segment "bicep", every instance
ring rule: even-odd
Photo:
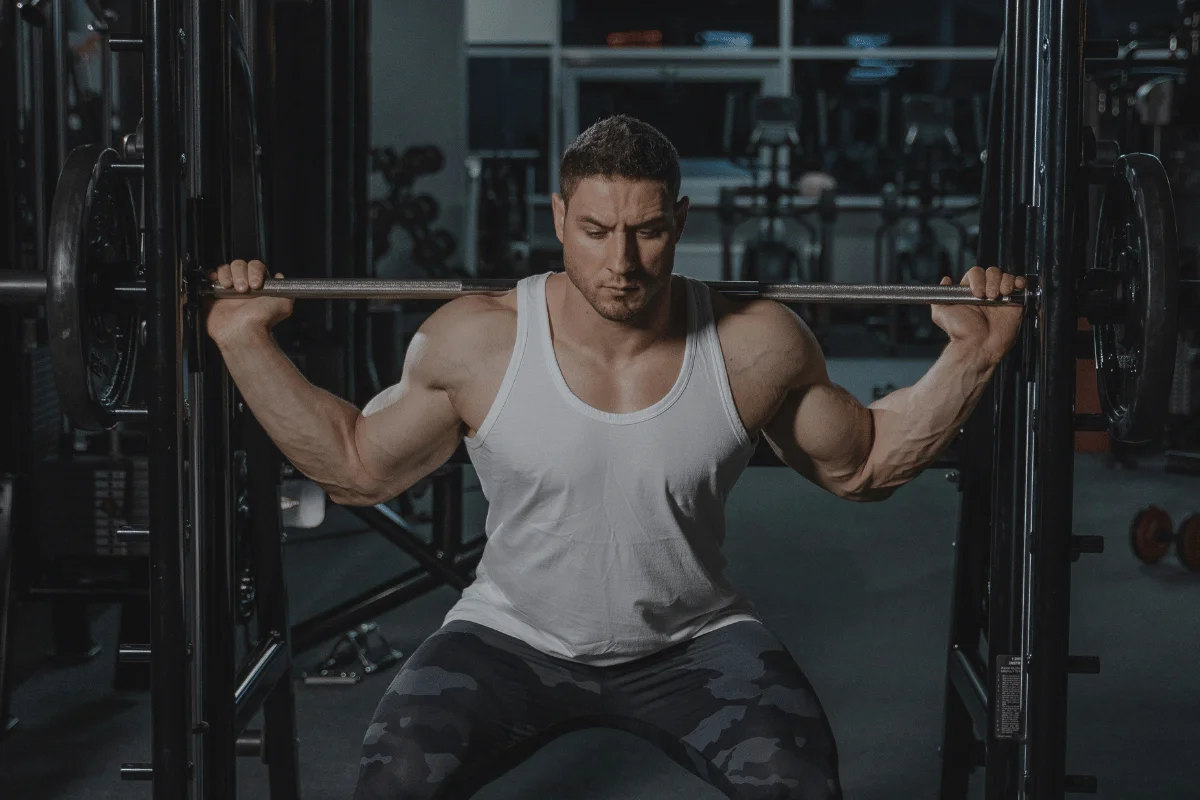
[[[381,393],[366,406],[356,424],[354,435],[360,468],[367,483],[377,489],[372,493],[382,497],[393,496],[424,477],[445,462],[453,453],[462,437],[463,423],[438,373],[446,361],[430,351],[430,345],[419,333],[409,350],[400,382]]]
[[[764,428],[764,433],[776,454],[788,465],[817,484],[837,494],[852,492],[868,459],[873,438],[873,414],[847,391],[829,381],[822,370],[819,378],[788,393],[778,411]]]

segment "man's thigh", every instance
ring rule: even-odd
[[[496,776],[528,757],[547,736],[557,735],[571,720],[592,715],[599,698],[599,686],[580,679],[575,670],[509,637],[470,623],[452,622],[418,647],[396,676],[378,706],[365,737],[356,800],[410,800],[459,796],[456,788],[481,776]]]
[[[737,800],[824,800],[840,797],[836,747],[829,722],[811,684],[783,645],[766,627],[754,622],[740,622],[718,630],[635,664],[628,674],[607,686],[620,701],[622,715],[635,720],[632,730],[650,738],[677,761]]]

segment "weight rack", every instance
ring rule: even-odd
[[[1068,792],[1096,792],[1095,777],[1066,774],[1066,717],[1069,674],[1099,672],[1099,658],[1069,655],[1070,564],[1081,552],[1102,552],[1103,539],[1072,535],[1076,307],[1075,288],[1087,231],[1072,205],[1086,184],[1082,122],[1084,43],[1084,0],[1008,0],[1005,35],[994,79],[987,169],[980,226],[981,259],[989,263],[1029,264],[1042,289],[1041,304],[966,426],[944,714],[940,799],[966,800],[972,770],[984,766],[984,798],[1059,800]]]
[[[300,797],[287,610],[282,564],[278,453],[248,414],[235,416],[233,392],[212,344],[203,333],[198,297],[184,285],[183,274],[230,258],[232,253],[265,255],[261,204],[248,212],[235,162],[236,81],[249,79],[240,70],[257,43],[251,4],[240,4],[241,17],[252,25],[248,48],[239,36],[228,0],[209,3],[144,0],[140,47],[143,58],[144,248],[148,302],[147,323],[149,455],[152,464],[150,526],[152,647],[128,649],[131,657],[149,657],[152,680],[152,762],[122,766],[122,778],[152,780],[154,800],[236,796],[236,758],[257,755],[268,764],[271,800]],[[232,421],[240,417],[248,465],[247,484],[256,572],[258,642],[235,667],[233,563],[235,494],[226,466],[232,462]],[[246,725],[260,707],[264,713],[264,732],[247,731]]]

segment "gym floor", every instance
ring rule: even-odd
[[[936,797],[943,686],[958,495],[941,472],[928,472],[883,504],[859,505],[836,500],[782,469],[758,468],[748,471],[728,502],[728,575],[751,594],[764,620],[793,652],[819,691],[838,737],[846,795],[851,800]],[[1186,573],[1171,556],[1152,568],[1136,562],[1127,545],[1127,525],[1138,508],[1154,502],[1178,518],[1200,507],[1200,480],[1165,474],[1161,463],[1147,458],[1134,470],[1112,469],[1100,455],[1076,459],[1075,532],[1105,535],[1108,553],[1082,557],[1073,570],[1072,653],[1101,655],[1103,672],[1071,680],[1068,772],[1098,775],[1100,798],[1182,800],[1200,794],[1200,577]],[[14,693],[14,711],[22,723],[0,746],[0,797],[15,800],[126,800],[149,796],[148,785],[123,783],[117,778],[119,763],[149,758],[149,700],[146,694],[119,694],[111,691],[117,615],[111,608],[99,617],[94,632],[106,649],[88,664],[37,673]],[[563,737],[476,795],[484,800],[701,800],[720,796],[644,742],[624,733],[594,730]],[[323,528],[293,534],[287,553],[291,606],[296,619],[304,618],[414,565],[378,535],[353,532],[358,522],[332,506]],[[302,781],[305,800],[349,799],[357,773],[359,742],[390,677],[377,675],[352,688],[297,688]],[[457,594],[443,588],[376,620],[393,646],[408,654],[438,627]],[[885,381],[903,385],[924,370],[922,362],[855,360],[830,363],[833,377],[860,397]],[[267,798],[265,769],[253,760],[242,760],[240,796]],[[484,505],[469,476],[464,515],[468,537],[482,529]],[[301,668],[323,655],[320,648],[299,658]]]

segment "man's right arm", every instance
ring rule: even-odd
[[[452,404],[446,388],[445,367],[455,361],[443,351],[451,345],[454,313],[447,306],[435,313],[415,336],[406,358],[400,383],[387,391],[387,404],[374,413],[361,414],[353,405],[310,383],[281,351],[268,329],[258,328],[217,340],[226,364],[250,410],[281,451],[298,470],[323,487],[334,502],[346,505],[371,505],[394,497],[440,466],[454,452],[463,434],[463,423]]]

